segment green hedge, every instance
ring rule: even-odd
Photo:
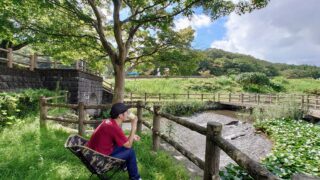
[[[42,89],[36,90],[28,89],[27,89],[20,92],[4,92],[0,93],[0,128],[4,126],[12,124],[15,122],[20,122],[22,118],[29,114],[36,112],[38,108],[38,105],[39,97],[44,95],[45,96],[52,96],[55,94],[54,93],[48,90]]]

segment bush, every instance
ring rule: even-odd
[[[301,108],[299,104],[296,102],[292,101],[290,102],[282,103],[281,105],[275,106],[267,106],[254,108],[253,113],[254,119],[260,120],[267,119],[278,119],[285,118],[298,119],[302,119],[302,118],[305,113],[306,115],[308,110],[305,108]]]
[[[52,92],[44,89],[36,90],[27,89],[19,93],[10,93],[6,92],[0,93],[0,127],[2,127],[6,125],[13,124],[15,121],[18,122],[20,121],[20,118],[22,118],[29,114],[36,112],[38,108],[38,103],[40,95],[41,96],[52,96],[55,94]]]
[[[162,106],[161,111],[167,113],[177,116],[190,115],[195,114],[193,113],[199,112],[205,110],[212,109],[216,109],[218,108],[218,104],[212,103],[199,102],[195,101],[196,102],[169,102]]]

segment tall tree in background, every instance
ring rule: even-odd
[[[122,102],[124,97],[125,73],[125,64],[139,61],[142,57],[150,56],[163,49],[179,44],[187,46],[190,45],[190,39],[179,32],[173,31],[173,19],[178,15],[191,17],[195,13],[193,9],[201,7],[206,14],[210,15],[213,20],[219,17],[227,15],[234,11],[240,14],[259,8],[266,6],[269,0],[259,0],[241,1],[237,4],[226,0],[153,0],[113,0],[111,1],[101,0],[30,0],[28,1],[13,1],[20,6],[33,9],[38,8],[34,13],[27,9],[28,13],[36,15],[31,18],[26,18],[16,19],[14,10],[11,13],[11,21],[20,22],[20,27],[25,27],[20,31],[30,31],[38,35],[43,35],[40,39],[44,40],[43,36],[45,36],[52,42],[56,42],[65,38],[78,45],[82,43],[97,49],[97,52],[103,52],[110,59],[114,69],[115,75],[115,93],[113,102]],[[25,16],[23,17],[30,17],[26,12],[22,12]],[[11,2],[8,0],[4,0],[4,2]],[[40,13],[38,9],[42,9]]]

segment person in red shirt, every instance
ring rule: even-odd
[[[137,123],[137,119],[134,115],[129,117],[129,119],[131,122],[131,131],[129,137],[126,137],[122,129],[121,128],[121,124],[128,119],[128,108],[125,104],[121,103],[115,103],[111,108],[110,114],[111,118],[107,120],[105,120],[96,128],[87,144],[88,147],[100,153],[114,157],[125,160],[129,175],[129,180],[136,180],[141,179],[138,171],[135,152],[132,147],[134,141],[139,141],[140,137],[136,133]]]

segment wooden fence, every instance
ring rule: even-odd
[[[293,102],[298,104],[304,107],[307,107],[311,109],[320,109],[320,96],[315,95],[297,94],[264,94],[242,93],[204,93],[198,94],[188,92],[184,94],[177,94],[147,93],[141,94],[127,93],[124,100],[131,101],[137,101],[141,100],[145,102],[154,102],[177,101],[183,101],[190,100],[195,101],[209,101],[230,103],[234,104],[257,105],[276,105]]]
[[[6,49],[0,48],[0,52],[2,52],[7,53],[6,58],[2,57],[0,57],[0,62],[8,63],[7,64],[8,68],[12,68],[15,66],[26,68],[27,68],[31,71],[33,71],[36,69],[74,69],[79,70],[93,74],[98,75],[99,75],[99,73],[88,68],[85,61],[80,60],[70,65],[66,65],[62,64],[59,60],[55,60],[49,57],[50,56],[40,55],[36,53],[30,55],[22,54],[24,53],[15,52],[10,48]]]
[[[152,130],[152,149],[156,152],[159,148],[160,142],[160,138],[167,142],[200,168],[204,170],[204,180],[214,180],[219,179],[219,169],[220,149],[227,153],[237,164],[246,169],[253,178],[261,180],[268,179],[268,180],[279,179],[260,164],[250,158],[230,143],[221,137],[222,124],[214,122],[209,122],[205,128],[197,124],[188,121],[182,118],[176,117],[170,114],[160,112],[160,105],[155,105],[151,108],[144,105],[142,101],[137,102],[132,102],[131,107],[133,108],[137,108],[137,115],[138,119],[137,130],[139,133],[142,129],[142,124]],[[57,98],[61,98],[65,96],[61,96],[59,97],[52,97],[48,98],[44,97],[40,98],[40,127],[46,127],[46,121],[49,120],[61,122],[78,124],[78,133],[82,136],[85,132],[84,124],[98,124],[102,121],[92,120],[85,120],[85,109],[103,109],[110,108],[112,104],[98,105],[86,105],[81,102],[77,104],[70,104],[48,103],[48,101]],[[160,117],[168,118],[167,119],[206,136],[205,161],[194,155],[178,143],[166,135],[160,132]],[[69,108],[78,111],[78,116],[77,120],[48,116],[48,109],[53,107],[64,108]],[[150,111],[153,115],[152,124],[142,118],[143,109]]]

